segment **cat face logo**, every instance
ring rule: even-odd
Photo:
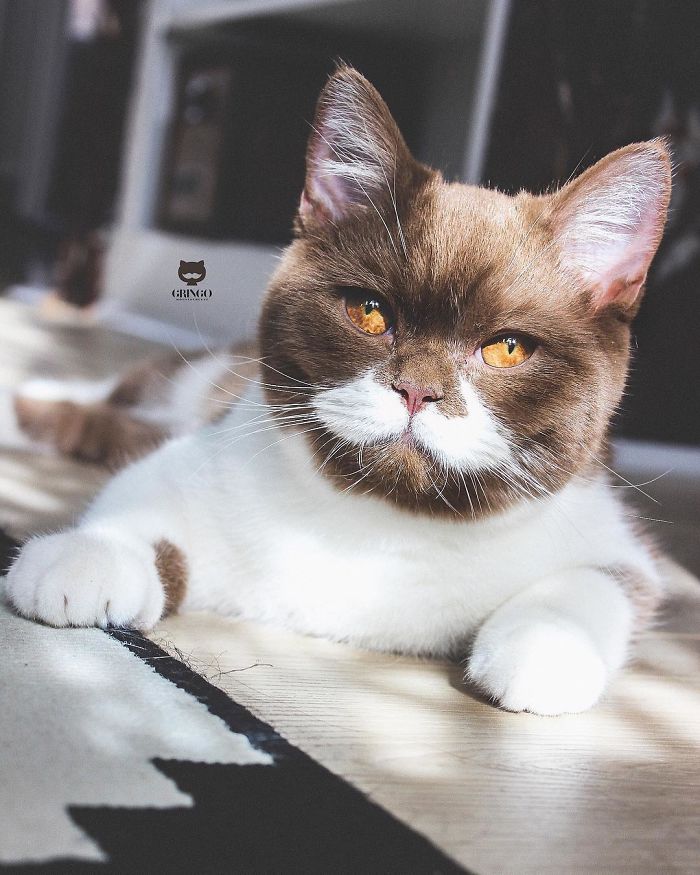
[[[179,278],[189,286],[194,286],[203,281],[206,276],[206,270],[203,260],[196,262],[188,262],[181,260],[178,271]]]

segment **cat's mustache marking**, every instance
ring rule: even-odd
[[[442,400],[429,401],[411,411],[406,401],[395,388],[383,385],[372,371],[337,388],[318,392],[312,404],[321,422],[338,438],[364,446],[376,444],[384,447],[385,455],[392,444],[399,446],[413,445],[441,465],[441,477],[452,471],[479,471],[511,464],[512,458],[507,431],[486,408],[467,380],[459,381],[461,404],[459,415],[451,415],[441,410]]]

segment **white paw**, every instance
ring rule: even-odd
[[[145,629],[152,627],[160,617],[164,608],[164,594],[154,563],[153,551],[148,545],[86,532],[73,531],[34,538],[27,543],[6,578],[6,592],[10,602],[20,614],[56,626],[128,626]]]
[[[504,708],[513,711],[527,711],[543,715],[581,712],[595,704],[603,691],[607,678],[607,669],[593,642],[583,629],[573,623],[558,618],[550,620],[538,620],[502,627],[486,624],[477,636],[467,670],[467,678],[484,691]]]

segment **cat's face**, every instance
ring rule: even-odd
[[[264,361],[277,370],[264,371],[269,402],[278,405],[280,419],[302,411],[320,469],[341,488],[369,492],[415,510],[477,516],[556,489],[604,455],[607,426],[623,391],[629,352],[629,323],[637,308],[646,272],[661,235],[670,189],[670,165],[665,145],[657,140],[618,151],[552,196],[513,196],[443,181],[440,175],[413,160],[381,98],[358,73],[344,67],[332,78],[321,97],[308,154],[307,180],[297,221],[298,236],[285,255],[269,289],[260,325]]]
[[[202,281],[206,276],[205,264],[203,260],[196,262],[188,262],[181,260],[178,272],[179,278],[190,286],[196,285]]]

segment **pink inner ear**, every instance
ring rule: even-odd
[[[604,159],[559,193],[554,222],[555,235],[559,238],[565,265],[577,272],[593,295],[594,306],[598,309],[611,304],[632,305],[640,293],[651,262],[660,242],[670,193],[670,165],[666,149],[659,141],[624,148]]]
[[[300,204],[300,214],[303,218],[312,214],[318,219],[337,221],[342,218],[352,200],[348,195],[346,182],[339,176],[324,171],[323,166],[319,164],[317,169],[312,170],[307,177],[307,184],[302,193]]]
[[[589,280],[594,296],[596,308],[603,307],[613,303],[632,305],[643,287],[651,261],[655,253],[660,235],[656,226],[656,220],[643,224],[631,239],[625,240],[623,244],[611,244],[610,251],[606,253],[603,246],[599,254],[602,269],[595,274],[589,271]],[[596,261],[591,252],[590,262]]]
[[[299,213],[302,219],[306,218],[312,214],[314,207],[312,203],[308,197],[306,192],[306,188],[303,189],[301,197],[299,207]]]
[[[613,303],[617,303],[626,306],[633,304],[637,297],[646,279],[646,273],[645,275],[629,281],[625,281],[618,279],[614,279],[605,285],[595,289],[594,297],[596,309],[601,308]]]
[[[329,81],[320,98],[307,153],[306,188],[300,204],[300,216],[322,222],[338,223],[361,210],[373,208],[379,211],[382,203],[391,197],[390,180],[395,184],[411,159],[387,107],[369,83],[353,71],[342,67]]]

